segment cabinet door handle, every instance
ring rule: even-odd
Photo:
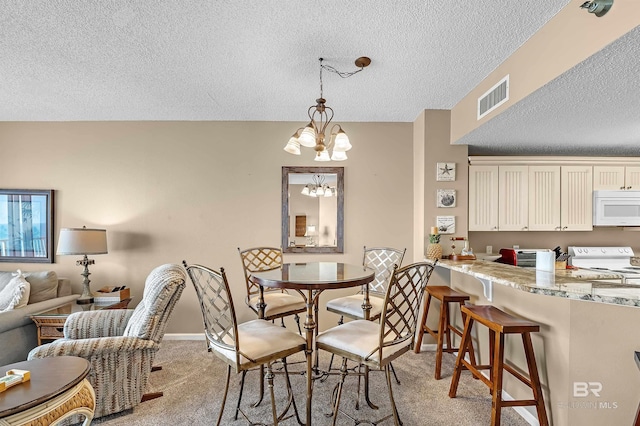
[[[566,226],[562,228],[563,231],[567,229],[569,227]]]
[[[621,189],[619,190],[623,190],[626,188],[623,186],[619,188]]]
[[[629,190],[632,189],[632,186],[628,186],[629,187],[625,188]]]
[[[524,229],[522,230],[528,230],[528,227],[526,226],[522,228]]]
[[[562,227],[558,226],[554,228],[555,230],[559,231],[562,229],[560,228]]]

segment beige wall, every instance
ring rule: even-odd
[[[456,230],[454,234],[442,234],[441,239],[441,244],[447,253],[451,243],[448,238],[453,236],[466,237],[468,228],[468,151],[466,145],[452,145],[448,143],[450,136],[451,114],[449,110],[425,110],[422,114],[424,118],[424,168],[423,185],[424,191],[421,198],[424,202],[423,208],[424,212],[422,226],[422,247],[421,258],[424,257],[426,245],[430,242],[428,238],[431,227],[436,225],[436,216],[455,216],[456,224]],[[456,206],[452,208],[438,208],[436,201],[437,189],[456,189]],[[455,181],[449,182],[436,181],[437,163],[456,163],[456,172]]]
[[[640,2],[629,0],[616,1],[611,9],[604,17],[599,18],[578,7],[585,1],[581,0],[573,0],[506,60],[490,74],[452,109],[452,124],[451,143],[455,141],[486,122],[603,48],[640,24]],[[494,111],[477,121],[477,99],[499,81],[508,73],[510,77],[509,100]]]
[[[309,148],[300,157],[287,154],[282,148],[299,123],[275,122],[113,122],[31,123],[0,123],[1,187],[56,190],[56,241],[59,227],[97,226],[107,228],[109,254],[93,256],[96,262],[90,269],[93,290],[104,285],[125,284],[131,288],[135,303],[140,301],[145,278],[151,269],[163,263],[187,262],[226,268],[241,321],[254,318],[242,302],[245,294],[243,274],[237,249],[263,245],[280,246],[281,166],[319,166]],[[346,162],[330,164],[345,167],[345,253],[322,255],[286,254],[285,261],[331,260],[362,263],[362,246],[407,247],[407,259],[413,258],[412,123],[346,123],[345,128],[354,146]],[[169,325],[168,333],[201,333],[203,323],[192,286],[190,282]],[[71,279],[75,292],[80,292],[82,278],[74,256],[57,256],[55,264],[2,264],[1,269],[39,270],[50,268]],[[336,315],[322,313],[320,327],[336,324]],[[336,291],[328,297],[342,295]]]

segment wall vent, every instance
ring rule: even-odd
[[[478,100],[477,119],[479,120],[504,103],[509,99],[509,75],[506,76],[481,96]]]

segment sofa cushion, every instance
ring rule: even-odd
[[[26,279],[31,285],[31,290],[29,298],[29,304],[35,303],[46,300],[53,299],[57,297],[58,280],[57,275],[54,271],[43,271],[41,272],[25,272],[24,275]]]
[[[30,289],[30,284],[18,269],[18,274],[10,280],[8,284],[0,291],[0,312],[3,312],[26,306],[29,299]]]

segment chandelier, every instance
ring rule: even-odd
[[[325,183],[325,177],[321,175],[315,175],[312,177],[313,183],[305,185],[301,192],[301,194],[312,197],[330,197],[336,195],[336,187],[331,187]]]
[[[367,57],[361,57],[355,60],[355,64],[359,69],[352,72],[341,72],[331,66],[323,65],[323,58],[319,58],[320,68],[320,96],[316,101],[316,105],[309,106],[308,113],[310,121],[305,128],[300,128],[293,134],[284,148],[285,151],[295,155],[301,155],[300,146],[314,148],[316,155],[314,161],[341,161],[347,159],[346,151],[350,150],[352,146],[347,135],[339,124],[334,124],[331,129],[328,142],[326,139],[325,132],[334,115],[333,109],[326,105],[326,101],[323,97],[323,86],[322,73],[323,69],[338,74],[341,78],[346,78],[361,71],[370,64],[371,60]]]

